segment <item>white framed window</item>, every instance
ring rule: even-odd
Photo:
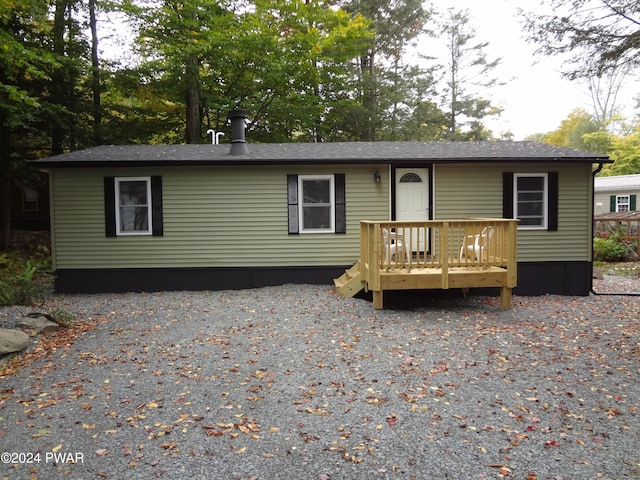
[[[531,174],[521,173],[515,173],[514,178],[513,207],[514,217],[520,220],[518,229],[548,229],[548,173],[535,173]]]
[[[115,205],[116,235],[152,235],[151,192],[151,177],[116,177],[114,180],[115,194]]]
[[[617,195],[616,198],[616,212],[626,212],[630,211],[630,196],[628,195]]]
[[[300,200],[299,205],[300,233],[335,233],[335,200],[334,175],[298,175],[298,197]]]

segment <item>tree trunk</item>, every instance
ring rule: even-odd
[[[458,77],[458,71],[460,56],[458,45],[459,41],[455,35],[458,30],[454,30],[451,34],[450,43],[450,92],[450,97],[449,140],[455,140],[457,124],[458,90],[459,86]]]
[[[65,26],[65,15],[69,3],[65,0],[57,0],[55,3],[54,25],[52,34],[53,38],[53,50],[56,55],[63,57],[65,52],[65,44],[64,40]],[[58,67],[52,76],[51,89],[51,99],[53,104],[61,107],[65,104],[64,99],[65,85],[63,69]],[[63,153],[63,147],[64,131],[60,121],[53,121],[51,127],[51,153],[55,155]]]
[[[93,104],[93,141],[94,145],[101,145],[103,141],[102,136],[102,129],[101,124],[102,120],[101,103],[101,95],[100,76],[98,50],[98,42],[95,0],[89,0],[90,29],[92,41],[91,45],[92,49],[92,82]]]
[[[322,120],[320,116],[316,116],[315,121],[313,136],[314,142],[319,143],[323,142],[322,129]],[[319,105],[321,102],[321,96],[320,87],[317,81],[313,86],[314,96]],[[318,62],[314,60],[313,64],[314,69],[317,73],[318,69]]]
[[[8,249],[10,243],[11,221],[10,198],[10,179],[5,175],[0,176],[0,203],[1,207],[0,216],[0,251]]]
[[[360,57],[360,67],[362,79],[362,102],[366,116],[367,123],[363,128],[361,134],[361,140],[375,141],[376,131],[375,123],[376,121],[376,104],[377,96],[375,75],[374,56],[373,48]]]
[[[186,143],[200,143],[202,139],[201,128],[200,96],[199,73],[199,61],[196,55],[192,54],[187,58],[185,69],[186,95]]]
[[[369,134],[369,141],[376,141],[376,137],[377,131],[376,127],[377,119],[377,82],[375,68],[374,50],[372,49],[370,53],[369,66],[369,78],[370,86],[368,103],[369,101],[369,113],[370,117]]]
[[[0,115],[0,210],[0,251],[8,248],[10,243],[11,220],[10,197],[10,187],[11,183],[10,178],[10,130],[4,123],[4,119]]]

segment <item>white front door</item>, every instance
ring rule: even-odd
[[[396,201],[395,212],[395,219],[398,221],[416,221],[429,220],[429,170],[426,168],[397,168],[395,172],[395,197]],[[415,231],[410,243],[412,251],[425,251],[425,246],[424,231],[419,234]]]

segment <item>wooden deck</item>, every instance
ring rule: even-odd
[[[511,308],[512,288],[516,286],[517,274],[517,220],[475,218],[460,220],[413,222],[388,222],[360,221],[360,260],[335,282],[339,293],[344,296],[352,296],[360,290],[372,291],[374,308],[383,309],[383,291],[390,290],[435,289],[495,287],[501,287],[501,307]]]

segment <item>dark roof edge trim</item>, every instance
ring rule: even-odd
[[[532,158],[483,158],[445,159],[417,158],[372,159],[368,158],[362,159],[353,158],[341,159],[291,159],[269,160],[250,159],[210,160],[114,160],[94,161],[80,161],[76,160],[60,161],[43,159],[29,161],[30,165],[37,168],[102,168],[125,167],[129,168],[138,167],[212,166],[270,165],[274,166],[281,165],[345,165],[354,164],[358,165],[377,164],[433,164],[444,163],[448,164],[489,163],[542,163],[546,162],[603,164],[614,162],[607,158],[588,157],[546,158],[542,157]]]

